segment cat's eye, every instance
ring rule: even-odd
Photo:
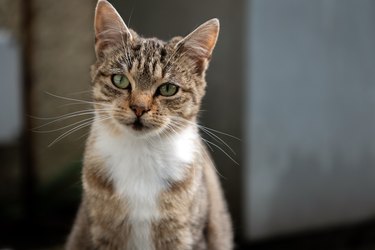
[[[119,74],[113,74],[111,78],[113,84],[117,87],[121,89],[125,89],[130,87],[130,83],[127,77],[123,75]]]
[[[162,85],[158,88],[158,93],[163,96],[170,97],[168,96],[172,96],[176,94],[179,88],[177,85],[170,83],[166,83]]]

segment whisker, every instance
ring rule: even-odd
[[[91,127],[90,131],[87,132],[80,136],[78,139],[80,139],[86,136],[91,132],[92,132],[100,128]],[[108,119],[106,118],[115,118],[116,116],[115,114],[114,116],[110,116],[104,118],[106,119],[101,119],[103,120],[99,119],[98,122],[100,122],[106,120]]]
[[[33,132],[40,133],[47,133],[59,131],[73,126],[90,120],[94,120],[96,118],[94,117],[89,117],[91,118],[87,118],[71,124],[67,125],[66,126],[55,129],[49,130],[40,131],[36,130],[32,130]]]
[[[228,153],[219,146],[212,142],[203,138],[201,139],[203,140],[219,149],[219,150],[225,154],[229,159],[237,165],[239,165],[239,163],[232,158]]]
[[[213,139],[218,142],[223,144],[224,145],[235,155],[236,155],[235,151],[222,139],[218,136],[213,133],[202,127],[198,126],[199,130],[200,129]]]
[[[91,127],[89,131],[80,136],[78,139],[80,139],[86,136],[92,132],[100,128]],[[104,121],[102,120],[100,120],[99,118],[98,122]],[[113,118],[117,116],[112,116],[111,118]],[[110,117],[106,117],[106,118],[110,118]],[[103,119],[105,120],[107,119]]]
[[[184,118],[175,116],[172,117],[178,120],[181,120],[191,124],[195,124],[199,127],[202,127],[206,129],[212,131],[210,132],[215,132],[229,137],[235,139],[239,141],[241,141],[241,139],[237,137],[221,131],[210,128],[196,123],[188,120]]]
[[[224,135],[237,140],[239,141],[243,141],[241,139],[237,137],[224,132],[213,129],[205,126],[201,125],[198,124],[199,127],[202,127],[208,130]]]
[[[91,125],[92,121],[87,121],[89,122],[86,122],[75,127],[65,132],[59,136],[48,145],[48,147],[54,146],[53,145],[69,135],[79,130],[80,129],[81,129],[90,125]]]
[[[90,105],[90,106],[93,104],[82,103],[76,102],[78,103],[69,103],[60,105],[59,108],[62,107],[70,106],[75,105]],[[100,105],[100,103],[96,103],[99,105]]]
[[[78,95],[88,93],[93,93],[93,90],[84,90],[86,91],[81,91],[70,93],[68,94],[71,95]]]
[[[207,146],[210,150],[211,152],[215,152],[214,151],[210,144],[206,142],[203,138],[202,136],[201,138],[202,140]]]
[[[236,155],[235,151],[221,138],[213,133],[212,131],[215,131],[221,134],[222,133],[226,133],[223,132],[208,128],[208,127],[203,126],[196,123],[180,117],[173,117],[177,119],[171,121],[176,126],[180,126],[184,123],[190,124],[196,126],[200,130],[216,141],[224,145],[235,155]],[[230,159],[235,163],[238,165],[238,163],[222,148],[218,145],[206,139],[205,139],[201,136],[202,141],[213,151],[213,148],[209,145],[213,145],[221,151]],[[225,135],[232,137],[231,135],[227,134]]]
[[[110,110],[93,110],[91,111],[86,111],[77,113],[75,112],[58,117],[54,120],[41,125],[34,128],[32,129],[35,130],[36,130],[54,123],[65,120],[70,119],[76,117],[87,115],[94,115],[95,113],[99,113],[106,114],[105,111],[112,111]],[[51,119],[49,118],[43,118],[49,120]]]
[[[85,109],[87,110],[83,110],[75,111],[70,113],[64,114],[60,116],[50,117],[45,117],[29,116],[29,117],[34,119],[43,120],[50,120],[57,119],[65,117],[72,115],[78,114],[86,112],[90,112],[90,111],[94,112],[96,110],[94,109]],[[109,111],[112,109],[106,109]]]
[[[65,97],[54,94],[51,93],[46,91],[45,93],[56,98],[62,99],[63,100],[74,101],[84,103],[93,104],[97,104],[97,102],[95,102],[84,100],[77,99],[75,98]],[[110,104],[100,104],[103,105],[111,106]]]
[[[208,130],[203,126],[201,126],[198,124],[195,125],[203,132],[213,139],[217,142],[222,144],[226,146],[234,155],[236,155],[235,151],[221,138]],[[190,124],[194,124],[196,123],[192,123]]]
[[[130,14],[128,21],[128,22],[127,26],[130,27],[130,24],[133,13],[135,8],[136,2],[133,2],[133,4]]]
[[[204,141],[202,136],[200,134],[199,136],[202,140],[207,146],[211,151],[211,152],[215,152],[214,151],[210,144],[209,144],[205,141]],[[183,128],[182,127],[181,125],[183,124],[178,124],[177,121],[173,121],[173,120],[171,121],[173,125],[179,128]],[[193,125],[197,125],[198,124],[192,123]],[[170,127],[169,123],[167,126],[168,127]]]
[[[85,122],[65,132],[59,136],[53,141],[47,146],[50,147],[64,138],[75,132],[92,124],[93,121],[87,121],[89,122]],[[106,117],[98,121],[102,121],[113,118],[109,116],[110,117]]]

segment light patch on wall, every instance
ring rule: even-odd
[[[6,144],[11,143],[17,140],[21,134],[22,122],[22,111],[21,76],[20,51],[19,46],[15,39],[6,31],[0,29],[0,144]]]

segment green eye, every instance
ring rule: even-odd
[[[161,85],[158,89],[159,94],[163,96],[172,96],[176,94],[178,90],[179,87],[171,83],[168,83]]]
[[[129,87],[130,87],[130,83],[127,77],[123,75],[117,74],[114,75],[113,74],[111,79],[113,84],[117,87],[121,89],[125,89]]]

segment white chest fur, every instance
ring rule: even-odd
[[[95,143],[95,147],[99,154],[105,160],[108,173],[114,184],[117,195],[124,199],[129,210],[129,219],[132,224],[132,230],[131,239],[128,246],[129,249],[153,249],[150,237],[150,230],[151,222],[158,219],[159,213],[157,202],[160,192],[167,187],[169,181],[176,181],[181,180],[184,176],[185,170],[184,166],[193,161],[194,154],[196,151],[196,144],[197,132],[193,127],[189,127],[178,134],[162,139],[161,138],[143,139],[127,133],[122,136],[115,136],[108,131],[103,127],[99,127],[98,139]]]

